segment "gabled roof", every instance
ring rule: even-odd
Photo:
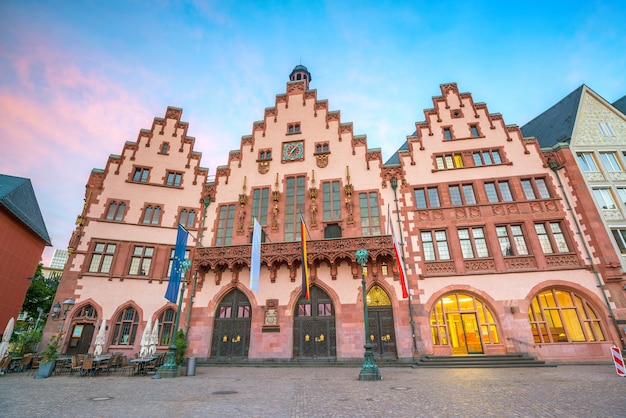
[[[626,95],[624,95],[624,96],[613,103],[612,105],[616,108],[621,112],[626,115]]]
[[[524,137],[536,137],[541,147],[546,147],[554,145],[559,142],[569,142],[571,138],[583,90],[586,85],[582,85],[553,106],[520,128]]]
[[[0,174],[0,206],[5,208],[16,217],[44,241],[47,245],[51,245],[51,241],[46,228],[32,185],[29,179]]]

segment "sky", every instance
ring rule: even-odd
[[[381,148],[385,162],[424,119],[424,110],[433,107],[432,98],[441,94],[439,85],[455,81],[462,92],[471,92],[475,102],[485,102],[490,112],[502,114],[506,124],[522,126],[584,83],[612,104],[626,93],[626,8],[621,1],[348,1],[286,1],[81,0],[63,1],[0,0],[0,174],[30,178],[53,246],[45,249],[41,261],[47,266],[55,249],[66,249],[78,214],[82,211],[85,186],[92,168],[105,169],[109,154],[121,154],[125,141],[135,141],[141,129],[150,129],[154,117],[164,117],[167,106],[183,108],[182,120],[189,123],[188,135],[196,138],[195,150],[203,153],[202,163],[213,175],[217,166],[227,164],[229,150],[239,149],[241,137],[252,133],[253,122],[263,119],[264,109],[275,105],[275,96],[285,92],[289,74],[298,63],[306,66],[312,75],[311,89],[316,89],[318,100],[328,99],[329,109],[341,111],[341,122],[353,122],[354,134],[367,135],[368,148]]]

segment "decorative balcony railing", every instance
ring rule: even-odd
[[[328,262],[331,266],[346,261],[355,264],[356,260],[355,252],[359,249],[366,249],[369,253],[370,260],[376,260],[380,258],[394,257],[393,241],[391,235],[381,236],[340,238],[319,240],[307,240],[307,257],[310,265],[315,265],[322,261]],[[195,264],[202,269],[222,271],[227,269],[236,270],[250,266],[252,245],[234,245],[229,246],[196,248]],[[261,244],[261,264],[266,264],[271,270],[283,263],[290,267],[299,266],[302,261],[302,249],[300,240],[293,242],[267,243]]]

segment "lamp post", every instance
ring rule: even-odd
[[[160,377],[178,377],[180,368],[176,363],[176,342],[181,312],[184,292],[185,282],[181,279],[181,287],[178,305],[178,311],[176,312],[176,316],[172,339],[171,340],[171,344],[165,358],[165,362],[159,369],[159,373]],[[181,278],[186,277],[191,265],[191,261],[187,259],[182,262],[182,273]]]
[[[369,319],[367,307],[367,294],[365,278],[365,269],[368,259],[368,251],[364,249],[360,249],[356,251],[356,260],[361,266],[362,278],[361,282],[364,314],[365,346],[364,361],[359,376],[359,380],[366,381],[373,381],[382,380],[380,373],[374,361],[371,344],[368,337]]]
[[[58,301],[53,306],[53,316],[59,317],[62,307],[63,313],[62,323],[59,328],[59,333],[63,331],[64,326],[67,315],[68,312],[72,309],[76,302],[71,298],[67,298],[61,305]]]

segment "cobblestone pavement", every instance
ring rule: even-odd
[[[446,369],[380,368],[383,381],[370,382],[358,380],[360,368],[301,367],[197,367],[195,376],[166,379],[153,379],[141,376],[127,377],[101,375],[96,377],[54,376],[47,379],[35,379],[23,372],[0,376],[0,417],[298,417],[479,417],[626,417],[626,378],[617,377],[613,366],[608,364],[528,368]]]

